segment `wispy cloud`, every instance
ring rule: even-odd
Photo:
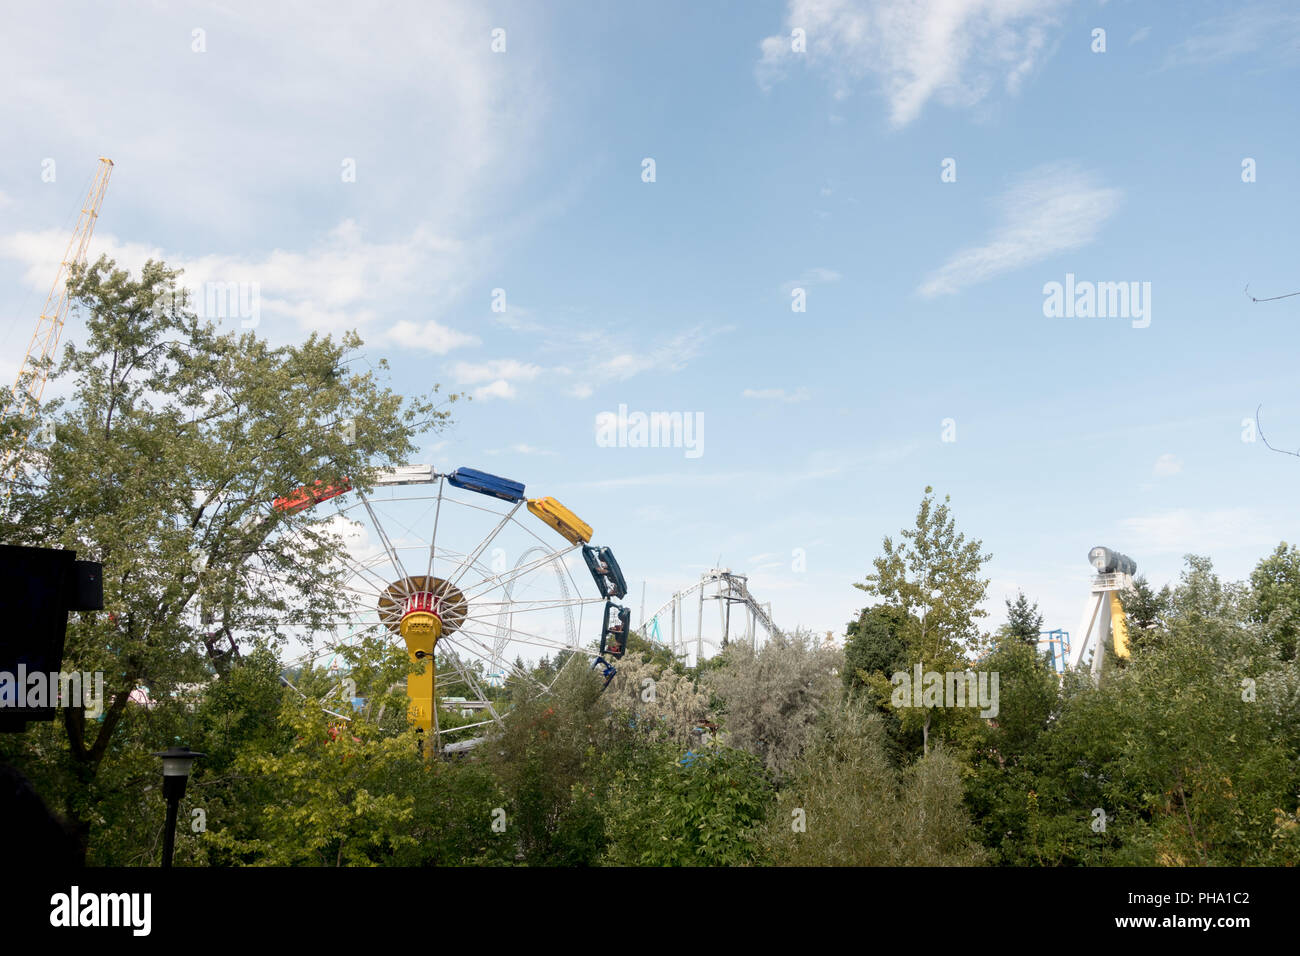
[[[996,200],[1000,222],[983,244],[959,251],[922,283],[918,290],[925,298],[955,293],[966,287],[1092,242],[1103,224],[1117,211],[1122,198],[1122,190],[1101,186],[1093,176],[1066,164],[1052,164],[1031,170]]]
[[[747,399],[777,401],[787,403],[805,402],[809,397],[808,389],[801,387],[792,391],[781,388],[757,389],[744,389],[741,396]]]
[[[497,23],[492,12],[469,0],[446,0],[434,6],[417,0],[392,0],[380,18],[354,4],[327,0],[323,3],[173,5],[186,24],[181,30],[168,17],[124,16],[97,5],[32,4],[8,17],[0,34],[0,61],[11,84],[21,77],[24,95],[0,102],[0,126],[17,141],[59,142],[69,155],[98,156],[109,128],[120,176],[135,176],[137,204],[214,242],[278,234],[288,217],[267,217],[267,207],[280,195],[327,208],[349,200],[367,209],[374,222],[385,217],[404,223],[417,216],[438,220],[440,232],[456,231],[486,206],[495,206],[530,165],[526,159],[544,128],[548,102],[544,74],[533,68],[527,45],[510,48],[511,70],[485,52],[484,38]],[[99,81],[100,65],[83,58],[69,58],[52,71],[41,45],[51,36],[96,36],[105,49],[149,48],[152,57],[122,57],[113,64],[114,97],[87,96]],[[257,161],[233,161],[227,150],[194,148],[196,144],[258,142]],[[136,105],[147,99],[167,123],[142,122]],[[357,159],[357,183],[340,181],[343,158]],[[192,50],[191,26],[206,29],[207,52]],[[379,145],[406,156],[420,155],[420,163],[394,162]],[[375,104],[402,104],[393,117]]]
[[[713,339],[733,330],[733,326],[696,325],[648,347],[638,347],[629,342],[619,345],[610,343],[608,334],[579,337],[580,344],[594,354],[585,366],[571,373],[577,380],[569,387],[569,394],[579,398],[589,398],[598,387],[627,380],[637,375],[655,371],[678,371],[699,356]]]
[[[842,277],[839,272],[825,267],[812,267],[807,269],[797,278],[786,281],[782,286],[783,291],[788,295],[794,288],[806,288],[813,285],[829,283],[839,281]]]
[[[1153,474],[1157,477],[1168,477],[1181,473],[1183,466],[1183,461],[1176,456],[1168,453],[1160,456],[1156,461],[1153,467]]]
[[[1047,54],[1050,29],[1057,24],[1056,14],[1069,0],[913,0],[907,4],[891,0],[788,0],[785,31],[760,41],[761,56],[754,73],[761,88],[770,89],[800,59],[830,75],[836,99],[845,97],[853,83],[865,76],[874,76],[889,104],[891,124],[899,128],[915,120],[932,97],[949,106],[971,106],[983,100],[1000,84],[1012,95]],[[804,31],[807,52],[796,52],[791,34],[796,28]]]
[[[510,455],[533,456],[554,456],[558,453],[553,451],[536,447],[525,443],[516,443],[506,448],[488,450],[484,453],[491,456]]]
[[[1204,65],[1229,61],[1240,56],[1269,51],[1269,60],[1276,63],[1296,59],[1300,54],[1300,11],[1261,4],[1235,9],[1231,14],[1201,21],[1189,36],[1168,51],[1161,67],[1168,68],[1185,65]]]
[[[1119,524],[1126,540],[1133,543],[1127,549],[1130,554],[1203,554],[1242,547],[1262,547],[1277,542],[1272,528],[1276,525],[1269,517],[1247,508],[1235,508],[1202,510],[1185,508],[1170,510],[1150,515],[1122,519]]]

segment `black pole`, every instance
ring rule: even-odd
[[[165,751],[153,754],[163,760],[163,772],[164,776],[163,795],[167,803],[167,812],[165,825],[163,853],[161,867],[165,869],[172,867],[175,843],[175,834],[180,800],[185,794],[189,773],[194,759],[205,755],[177,745]]]
[[[171,868],[173,859],[175,842],[175,833],[178,816],[179,803],[186,789],[187,777],[179,776],[164,777],[164,795],[167,801],[167,810],[164,837],[162,868]]]
[[[175,797],[168,798],[168,804],[164,836],[162,868],[171,868],[174,851],[175,835],[175,828],[177,823],[179,799]]]

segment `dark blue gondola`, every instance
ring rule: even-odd
[[[625,652],[630,628],[630,609],[618,605],[611,601],[607,601],[601,638],[600,651],[601,655],[617,659],[621,658]]]
[[[455,487],[477,492],[511,502],[523,501],[525,485],[522,483],[469,468],[459,468],[447,476],[448,482]]]
[[[602,687],[602,691],[608,686],[617,673],[616,669],[602,658],[598,656],[592,666],[593,670],[600,666],[601,672],[605,679]]]
[[[583,549],[584,559],[602,596],[621,599],[626,596],[627,590],[624,576],[609,547],[585,545]]]

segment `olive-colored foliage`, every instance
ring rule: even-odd
[[[756,652],[744,643],[731,644],[720,656],[720,666],[705,673],[700,681],[715,697],[726,744],[755,754],[776,779],[789,772],[804,749],[826,704],[840,693],[836,672],[844,666],[842,649],[818,642],[814,636],[804,631],[785,636],[774,636]]]
[[[780,865],[828,866],[976,865],[983,862],[986,854],[975,841],[976,833],[962,804],[961,765],[940,746],[900,773],[886,756],[886,739],[882,718],[859,700],[832,706],[813,746],[807,751],[794,779],[780,794],[764,834],[770,862]]]
[[[680,668],[675,668],[635,652],[629,652],[618,664],[618,674],[605,690],[603,697],[610,708],[626,712],[628,722],[646,735],[656,739],[669,740],[684,748],[699,742],[703,725],[710,715],[708,695]]]

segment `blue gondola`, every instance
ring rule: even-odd
[[[605,611],[600,648],[601,655],[617,659],[621,658],[626,650],[627,639],[630,628],[630,609],[618,605],[611,601],[607,601]]]
[[[608,686],[617,673],[616,669],[601,657],[597,657],[592,666],[593,671],[598,666],[602,668],[601,672],[605,679],[604,683],[602,686],[602,691]]]
[[[627,592],[625,580],[620,568],[609,547],[585,545],[583,549],[584,559],[602,596],[621,599],[625,597]]]
[[[524,484],[469,468],[459,468],[447,476],[449,483],[454,486],[512,502],[522,501],[524,497]]]

